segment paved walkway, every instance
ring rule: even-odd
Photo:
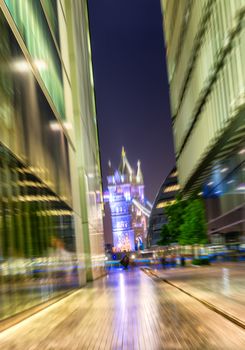
[[[245,324],[245,263],[227,263],[225,264],[218,264],[208,267],[179,268],[166,270],[158,270],[157,273],[160,277],[166,279],[191,294],[214,305],[220,309],[240,320]]]
[[[15,326],[5,331],[0,334],[0,349],[9,350],[56,350],[117,349],[138,349],[142,350],[161,349],[193,349],[198,350],[209,349],[245,349],[245,331],[170,285],[155,282],[138,269],[133,271],[119,271],[95,282]]]

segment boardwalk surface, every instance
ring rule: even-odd
[[[59,302],[0,334],[0,349],[9,350],[56,350],[117,349],[144,349],[149,350],[154,349],[237,349],[245,349],[245,331],[240,328],[173,287],[162,283],[157,283],[153,281],[140,270],[133,271],[122,271],[113,273],[76,292]]]
[[[159,277],[167,280],[191,294],[214,305],[221,310],[225,311],[231,315],[245,323],[245,262],[241,263],[218,263],[208,267],[201,267],[169,269],[156,271]]]

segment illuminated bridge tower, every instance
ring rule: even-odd
[[[111,214],[113,238],[113,243],[115,248],[120,251],[128,251],[142,248],[146,233],[147,221],[147,216],[148,212],[145,206],[144,188],[143,177],[140,165],[140,161],[138,161],[138,166],[136,174],[130,165],[125,152],[124,148],[122,148],[121,161],[117,170],[113,170],[109,161],[109,173],[107,177],[108,183],[108,190],[106,197],[108,198],[110,206]]]

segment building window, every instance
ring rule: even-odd
[[[165,192],[169,192],[178,191],[180,189],[180,185],[179,184],[175,184],[175,185],[166,186],[163,191],[163,192],[167,193]]]
[[[163,201],[158,203],[156,207],[158,209],[163,208],[169,205],[171,205],[175,203],[175,200],[171,200],[167,201]]]

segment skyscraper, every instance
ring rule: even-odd
[[[207,206],[208,228],[210,237],[222,240],[235,240],[244,239],[245,223],[245,211],[244,207],[245,189],[244,185],[245,179],[244,165],[245,149],[245,71],[244,67],[245,55],[245,21],[244,2],[239,0],[181,0],[162,0],[167,62],[170,90],[173,129],[179,181],[183,194],[188,197],[192,192],[204,196]]]
[[[0,278],[1,302],[0,319],[5,318],[57,295],[69,289],[83,284],[89,279],[95,278],[103,273],[104,246],[103,241],[101,180],[93,81],[87,7],[86,1],[24,0],[1,0],[0,19],[0,100],[0,247]],[[11,295],[6,294],[11,288]]]
[[[105,194],[104,199],[109,201],[111,214],[113,239],[113,246],[119,251],[131,251],[137,249],[143,249],[146,236],[147,220],[150,212],[146,207],[146,203],[144,191],[143,173],[142,175],[140,160],[137,164],[137,172],[132,168],[127,158],[124,148],[122,148],[121,160],[118,169],[113,170],[110,161],[107,179],[108,179],[108,192]]]

